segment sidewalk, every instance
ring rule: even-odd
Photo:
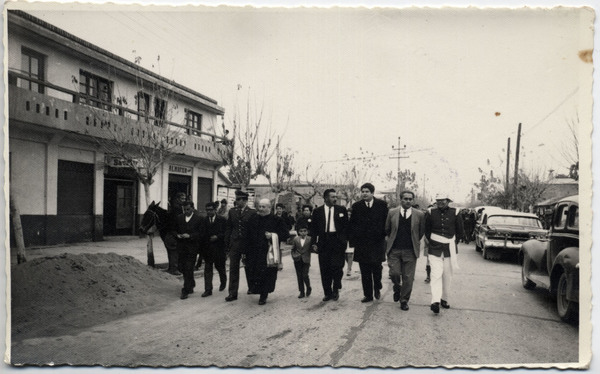
[[[39,257],[56,256],[65,253],[75,254],[114,253],[121,255],[127,255],[135,258],[144,264],[147,264],[147,237],[141,238],[137,236],[109,236],[104,238],[104,241],[65,244],[54,246],[27,248],[26,253],[27,262]],[[162,268],[166,268],[168,263],[167,253],[163,243],[159,236],[155,236],[153,240],[153,249],[155,262],[155,266]],[[16,249],[11,247],[11,265],[17,265]],[[290,252],[291,245],[282,245],[282,256],[287,256]]]

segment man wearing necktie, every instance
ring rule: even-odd
[[[382,262],[385,261],[385,224],[388,211],[387,203],[382,200],[374,198],[375,187],[370,183],[366,183],[361,186],[361,200],[353,204],[350,222],[350,228],[349,235],[350,247],[354,247],[354,261],[359,263],[364,298],[360,301],[364,303],[373,301],[373,297],[379,300],[382,287]]]
[[[211,202],[204,205],[207,215],[204,219],[204,227],[206,228],[205,239],[201,248],[200,255],[205,264],[204,276],[205,290],[201,296],[206,297],[212,295],[213,283],[212,285],[213,275],[213,263],[219,275],[220,282],[219,291],[223,291],[225,289],[227,282],[226,267],[225,269],[226,259],[225,242],[226,222],[225,218],[216,214],[217,205]]]
[[[401,309],[405,311],[409,310],[408,303],[412,291],[417,259],[420,254],[421,241],[425,232],[425,224],[424,213],[412,207],[415,195],[412,191],[403,191],[400,195],[400,206],[391,210],[388,215],[386,222],[385,229],[388,236],[386,252],[388,263],[393,284],[394,295],[393,296],[394,302],[400,301]]]
[[[342,287],[341,281],[343,276],[343,268],[345,261],[345,252],[347,245],[347,239],[348,217],[346,208],[335,204],[337,201],[337,195],[335,189],[327,189],[324,193],[324,205],[319,207],[314,210],[312,218],[312,225],[310,231],[314,236],[314,240],[313,251],[318,252],[320,274],[325,296],[322,301],[334,300],[338,300],[339,296],[339,291]]]

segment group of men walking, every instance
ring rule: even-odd
[[[366,303],[381,298],[383,261],[388,261],[394,294],[394,302],[400,302],[400,308],[407,312],[412,291],[417,259],[420,255],[422,243],[431,269],[430,282],[432,296],[430,309],[437,314],[441,308],[448,308],[452,273],[458,268],[457,255],[457,243],[463,236],[462,221],[457,209],[449,207],[450,197],[438,195],[436,204],[424,212],[413,207],[415,193],[404,190],[400,195],[400,207],[389,210],[386,202],[374,197],[375,187],[369,182],[361,187],[361,200],[353,204],[350,216],[346,208],[337,204],[337,195],[335,189],[328,189],[323,193],[324,204],[311,211],[310,206],[303,207],[307,212],[296,223],[297,236],[293,241],[292,251],[300,292],[299,298],[310,295],[312,289],[309,282],[310,252],[317,253],[324,297],[322,301],[339,300],[341,290],[346,248],[354,247],[354,261],[359,263],[363,293],[362,303]],[[216,215],[214,203],[207,204],[207,218],[196,217],[188,202],[184,207],[184,213],[177,218],[177,236],[180,255],[180,268],[185,278],[181,297],[186,298],[194,289],[192,251],[204,242],[206,260],[204,297],[212,294],[212,266],[220,255],[218,269],[221,281],[220,290],[224,290],[226,279],[224,261],[220,261],[228,253],[230,261],[228,296],[224,299],[229,302],[237,300],[240,283],[240,262],[245,261],[244,270],[248,287],[248,294],[260,294],[259,305],[265,304],[269,293],[275,289],[278,267],[267,259],[275,248],[275,257],[280,256],[279,243],[285,242],[289,234],[289,222],[272,211],[271,202],[267,199],[259,200],[256,210],[248,207],[248,193],[237,190],[235,207],[229,210],[227,219]]]

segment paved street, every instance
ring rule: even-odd
[[[130,316],[69,335],[28,339],[18,343],[19,356],[75,364],[129,365],[260,366],[361,366],[399,367],[408,366],[529,364],[571,362],[578,360],[578,328],[561,322],[556,314],[553,301],[542,291],[527,291],[520,286],[520,267],[510,260],[495,262],[485,261],[472,245],[459,246],[461,270],[455,275],[451,309],[442,311],[437,317],[429,310],[430,298],[429,286],[424,283],[425,263],[423,257],[419,261],[409,312],[401,311],[398,303],[393,303],[391,282],[387,278],[387,266],[384,267],[384,287],[381,300],[365,304],[360,303],[362,295],[357,263],[351,277],[345,275],[339,301],[323,302],[316,255],[310,273],[314,292],[309,298],[297,299],[297,286],[291,256],[284,256],[284,268],[279,274],[277,287],[265,306],[257,305],[258,296],[245,294],[244,284],[238,301],[225,303],[226,291],[214,293],[211,297],[201,299],[199,291],[186,300],[179,300],[179,289],[173,289],[171,306],[148,313]],[[124,250],[144,261],[143,239],[132,239],[123,246]],[[109,242],[87,244],[99,252],[110,249]],[[67,248],[34,250],[36,254],[68,251]],[[198,288],[202,290],[202,279],[197,275]],[[162,248],[157,246],[157,257],[161,256]]]

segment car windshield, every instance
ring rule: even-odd
[[[506,225],[525,226],[529,227],[542,228],[542,225],[539,219],[533,217],[513,216],[498,215],[494,216],[488,217],[487,224],[490,225]]]

